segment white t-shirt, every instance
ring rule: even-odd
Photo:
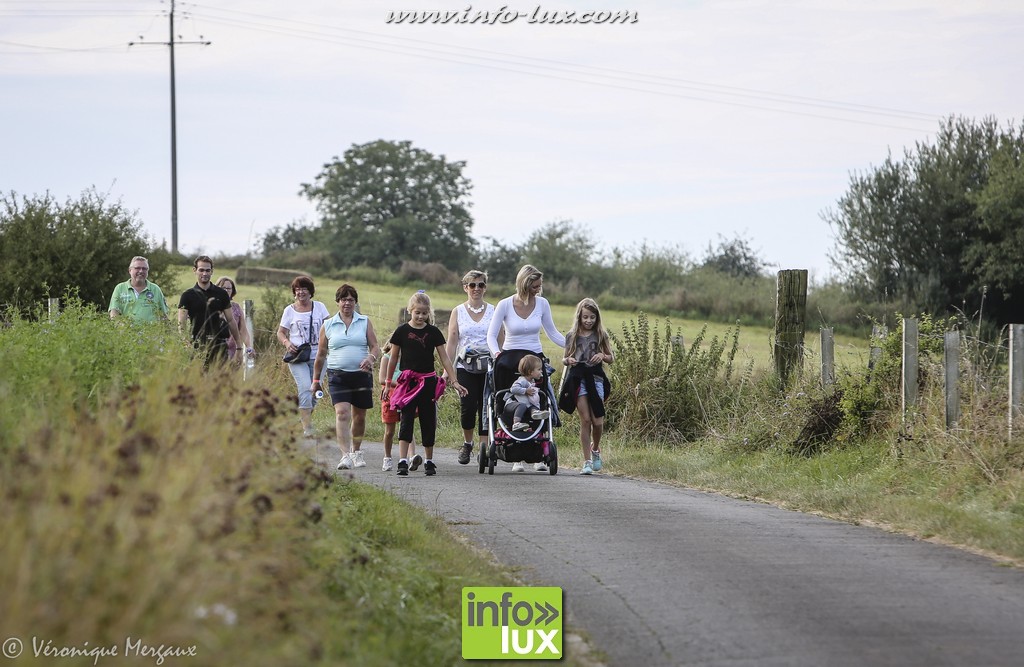
[[[322,302],[312,301],[312,329],[310,333],[311,312],[297,312],[292,304],[288,305],[284,310],[279,326],[288,330],[290,343],[298,346],[309,341],[315,349],[318,343],[319,332],[323,321],[331,317],[327,308]]]

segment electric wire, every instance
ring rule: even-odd
[[[194,3],[180,3],[182,18],[203,21],[224,26],[361,49],[574,83],[656,95],[705,103],[910,131],[930,131],[939,116],[910,111],[758,90],[595,66],[443,44],[415,38],[401,38],[381,34]],[[97,5],[104,5],[103,9],[76,9],[77,13],[61,17],[151,17],[150,27],[167,10],[109,9],[114,0],[82,0]],[[40,46],[0,40],[0,43],[43,52],[105,52],[117,47],[103,46],[73,48]],[[3,5],[26,4],[33,6],[32,13],[21,15],[35,17],[65,10],[38,9],[40,4],[67,4],[65,0],[35,0],[29,4],[13,0],[0,0],[0,16],[12,15]],[[892,118],[903,121],[928,123],[929,130],[865,119]],[[832,113],[817,113],[803,109],[817,109]],[[229,15],[259,19],[233,18]]]

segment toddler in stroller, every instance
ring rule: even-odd
[[[494,366],[488,371],[485,386],[485,421],[489,438],[488,447],[482,449],[478,458],[479,472],[488,471],[491,475],[498,460],[513,463],[513,471],[523,471],[523,463],[535,463],[535,469],[555,475],[557,471],[557,451],[553,438],[553,427],[558,425],[554,405],[553,392],[548,375],[553,369],[540,356],[531,353],[520,356],[518,364],[510,367],[519,369],[520,377],[510,386],[500,387]]]
[[[538,357],[530,355],[523,357],[519,364],[520,377],[514,382],[509,389],[506,400],[506,406],[514,404],[514,413],[512,431],[523,431],[531,429],[528,419],[537,421],[547,419],[549,415],[549,411],[541,409],[541,395],[544,385],[538,386],[543,377],[543,361]]]

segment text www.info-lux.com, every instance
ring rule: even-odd
[[[475,10],[471,5],[462,10],[399,11],[389,11],[385,22],[391,24],[480,24],[489,25],[513,23],[519,21],[538,24],[630,24],[639,22],[638,12],[629,10],[605,11],[548,10],[538,6],[529,11],[519,11],[504,5],[494,10]]]

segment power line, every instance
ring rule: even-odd
[[[640,81],[633,85],[622,85],[599,80],[589,80],[542,71],[517,69],[513,66],[531,67],[523,63],[510,63],[506,66],[469,61],[460,58],[474,57],[439,52],[435,55],[424,54],[421,50],[411,53],[407,50],[414,48],[396,44],[383,44],[360,38],[337,37],[306,29],[279,28],[249,21],[226,20],[218,17],[195,14],[204,20],[223,25],[348,46],[357,48],[489,69],[549,79],[662,96],[764,111],[772,111],[791,115],[917,132],[928,132],[933,128],[910,127],[786,108],[761,104],[753,104],[656,89],[639,87],[644,85],[657,86],[661,84]],[[833,107],[833,111],[873,116],[886,115],[881,113],[838,108]],[[808,107],[816,105],[767,99],[762,101],[798,107]],[[562,74],[590,76],[599,76],[553,69]],[[938,116],[921,118],[933,124]],[[712,91],[702,91],[712,95],[719,94]],[[362,44],[352,44],[353,40]],[[917,119],[900,118],[912,121]]]
[[[419,47],[406,45],[401,42],[426,45],[429,52],[530,67],[567,67],[598,72],[615,79],[621,79],[631,83],[664,85],[714,94],[763,99],[767,101],[838,109],[846,112],[899,117],[906,119],[933,122],[939,115],[920,112],[788,94],[637,72],[486,50],[470,47],[460,47],[414,38],[402,38],[376,33],[216,7],[209,7],[192,3],[195,8],[253,17],[280,23],[311,27],[316,29],[282,27],[284,31],[293,31],[310,35],[329,35],[318,29],[326,28],[339,33],[348,33],[366,37],[341,38],[383,46],[410,49]],[[233,23],[226,19],[209,16],[200,12],[195,14],[206,19],[219,20],[222,24],[274,32],[274,26],[251,22]],[[538,63],[534,66],[528,62],[507,62],[507,58]],[[462,53],[467,51],[484,54],[480,56]],[[303,36],[292,32],[280,32],[287,35]],[[653,79],[657,81],[640,81],[636,79]]]
[[[180,44],[189,44],[210,45],[211,41],[204,41],[200,35],[200,41],[184,41],[176,39],[174,30],[175,0],[170,0],[169,23],[169,37],[167,42],[159,42],[155,44],[169,47],[170,61],[170,127],[171,149],[171,235],[172,253],[178,253],[178,204],[177,181],[176,132],[176,80],[174,47]],[[143,42],[128,42],[128,46],[152,44]]]
[[[483,68],[535,77],[734,107],[919,132],[931,131],[940,116],[913,111],[773,92],[630,71],[438,43],[420,39],[406,38],[236,10],[186,3],[188,10],[181,13],[187,17],[236,28],[422,59]],[[912,123],[928,123],[927,129],[882,122],[887,118]],[[96,0],[95,4],[109,4],[112,0]],[[59,47],[38,47],[54,51]],[[153,16],[151,11],[140,15]]]

